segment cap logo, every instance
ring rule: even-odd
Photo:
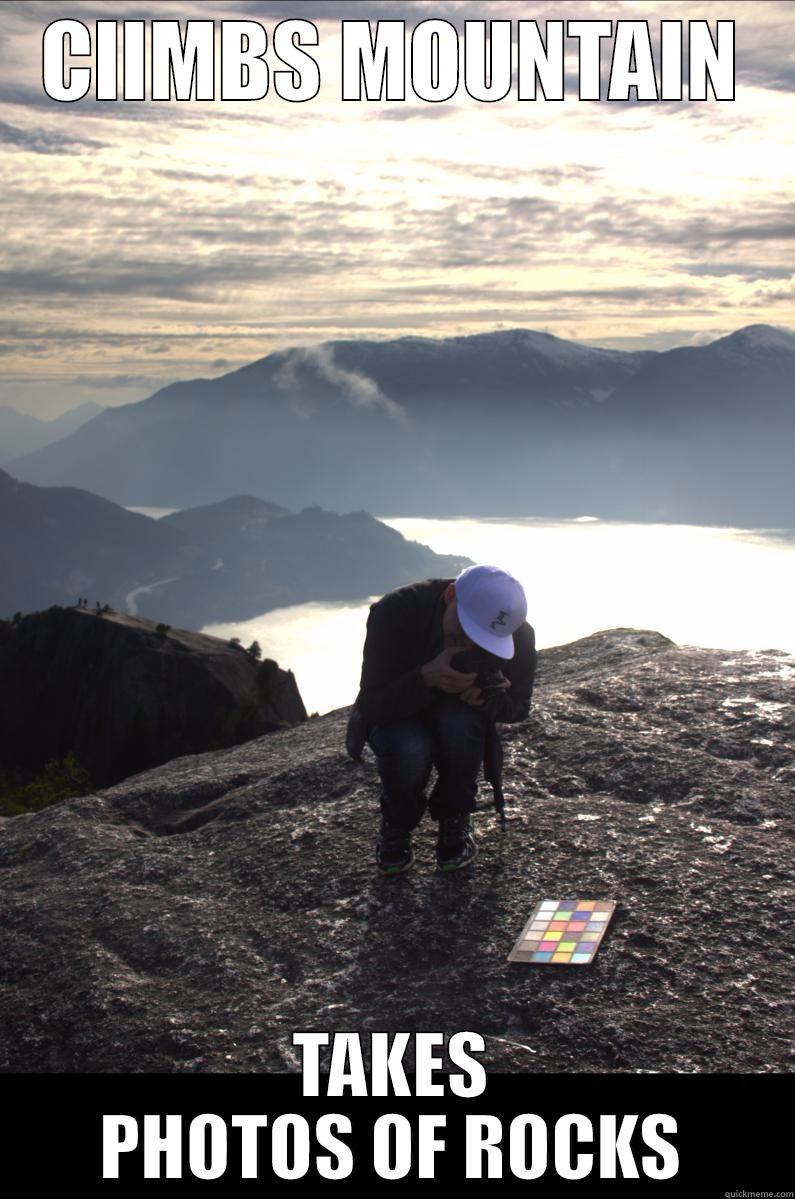
[[[501,609],[497,616],[490,624],[489,628],[494,629],[498,626],[505,626],[505,619],[510,613]]]

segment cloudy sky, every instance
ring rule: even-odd
[[[336,2],[98,3],[29,1],[2,5],[0,92],[3,210],[0,402],[47,418],[88,399],[116,405],[141,398],[176,378],[218,375],[286,346],[343,337],[444,336],[523,326],[614,348],[661,347],[707,340],[753,322],[795,327],[792,200],[795,56],[795,7],[787,0],[699,3]],[[736,21],[737,89],[734,102],[650,103],[579,102],[569,86],[565,102],[478,103],[462,91],[446,104],[340,102],[340,21],[345,17],[420,20],[510,19],[647,19],[656,41],[661,18]],[[270,93],[262,102],[97,102],[91,93],[78,103],[59,104],[43,93],[40,38],[50,20],[186,18],[257,19],[271,33],[278,20],[291,16],[314,20],[320,32],[321,93],[309,103],[291,104]],[[576,80],[576,42],[567,42],[567,80]]]

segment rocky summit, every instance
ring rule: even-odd
[[[480,854],[471,868],[449,876],[434,869],[434,827],[425,820],[418,831],[416,866],[395,880],[377,877],[372,860],[377,816],[377,777],[371,753],[356,765],[344,753],[345,709],[222,751],[180,758],[108,789],[4,822],[0,834],[3,894],[0,1064],[5,1071],[291,1072],[300,1066],[290,1038],[293,1030],[479,1030],[486,1038],[488,1068],[512,1072],[768,1072],[792,1069],[791,929],[794,658],[779,651],[739,652],[677,646],[656,632],[616,629],[541,653],[534,707],[526,723],[503,727],[508,826],[500,830],[484,783],[477,823]],[[617,912],[591,966],[530,966],[505,960],[535,904],[546,896],[613,899]]]
[[[107,785],[182,754],[233,745],[280,726],[307,719],[293,673],[280,669],[272,659],[259,662],[239,644],[117,612],[110,608],[52,608],[0,624],[0,762],[4,768],[31,775],[72,752],[87,770],[94,785]]]

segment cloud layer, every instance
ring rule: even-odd
[[[667,4],[665,18],[733,19],[737,30],[737,99],[731,103],[676,104],[524,103],[477,104],[464,94],[444,105],[343,103],[338,99],[340,19],[364,15],[359,3],[329,2],[317,6],[323,88],[315,101],[293,106],[271,96],[257,104],[52,102],[40,87],[40,41],[52,4],[6,3],[0,46],[0,163],[6,231],[0,264],[0,350],[6,370],[0,400],[48,416],[86,397],[125,403],[176,377],[217,374],[283,347],[351,336],[446,335],[522,325],[604,345],[657,347],[758,321],[794,325],[791,191],[795,12],[786,2]],[[165,1],[158,4],[75,3],[67,15],[81,20],[208,16],[205,5]],[[462,28],[471,7],[442,3],[372,3],[366,16],[415,23],[429,15],[450,20]],[[311,5],[284,3],[217,3],[213,17],[258,19],[268,27],[290,15],[312,19]],[[603,4],[524,4],[520,15],[538,20],[606,16]],[[659,5],[628,2],[620,17],[649,19],[656,40]],[[516,19],[516,5],[483,2],[479,19]]]

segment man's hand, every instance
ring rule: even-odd
[[[459,698],[472,706],[479,707],[483,706],[486,701],[479,687],[473,686],[460,693]],[[506,689],[510,687],[511,683],[509,679],[503,677],[499,685],[499,689]]]
[[[459,647],[447,647],[435,658],[421,667],[421,673],[426,686],[430,688],[436,688],[446,693],[461,695],[464,691],[471,690],[478,672],[464,673],[459,672],[450,665],[451,658],[461,652]]]

